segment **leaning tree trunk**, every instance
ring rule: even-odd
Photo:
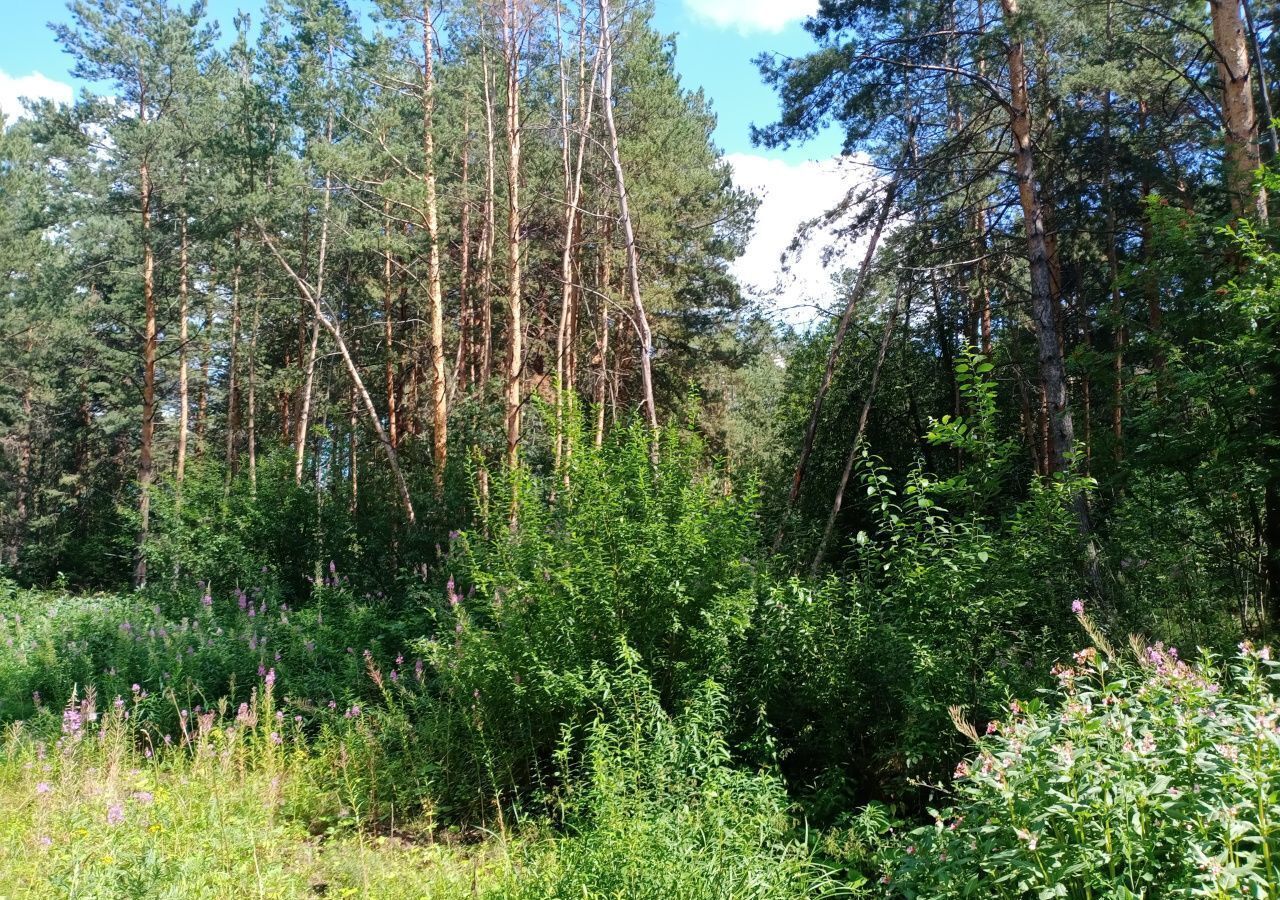
[[[781,546],[788,518],[798,498],[814,446],[819,422],[827,393],[833,381],[838,358],[858,304],[867,286],[872,262],[882,234],[894,207],[916,128],[916,120],[913,116],[908,126],[908,132],[893,176],[886,187],[872,232],[854,284],[848,296],[828,353],[825,368],[813,402],[784,511],[773,541],[773,552],[777,553]]]
[[[629,204],[624,170],[613,109],[613,46],[610,23],[609,0],[600,0],[603,61],[603,97],[604,115],[610,142],[609,147],[619,194],[620,218],[625,241],[628,267],[628,282],[633,308],[634,326],[638,336],[643,398],[650,429],[656,433],[658,427],[652,377],[652,336],[642,297],[639,272],[639,256]]]
[[[313,287],[291,266],[260,223],[258,227],[264,242],[288,275],[294,282],[309,305],[316,324],[323,327],[333,339],[346,367],[354,388],[361,399],[370,423],[386,452],[406,516],[410,525],[416,524],[416,515],[395,447],[392,446],[379,414],[364,384],[360,371],[353,358],[339,327],[324,310],[318,284]]]
[[[842,508],[845,492],[862,445],[882,370],[891,340],[901,302],[896,300],[886,318],[878,351],[854,436],[822,535],[811,565],[811,573],[816,576],[823,562]]]

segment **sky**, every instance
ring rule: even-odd
[[[801,22],[816,10],[819,0],[655,0],[655,26],[662,32],[676,35],[678,72],[686,89],[703,88],[719,118],[715,140],[734,170],[736,183],[762,198],[756,231],[746,254],[732,268],[740,283],[778,318],[798,325],[813,320],[815,305],[830,305],[830,273],[820,261],[820,238],[784,270],[779,260],[800,224],[824,212],[867,176],[857,160],[839,159],[840,136],[830,130],[806,144],[783,150],[769,150],[752,145],[749,126],[771,122],[779,109],[774,92],[762,82],[753,60],[760,53],[802,54],[813,46]],[[70,75],[71,61],[58,45],[47,23],[69,19],[65,5],[57,0],[3,0],[5,25],[0,31],[0,108],[9,118],[20,112],[19,96],[39,96],[68,102],[79,87]],[[257,0],[208,0],[209,15],[222,23],[226,35],[236,9],[257,7]],[[858,247],[836,255],[836,266],[852,263]]]

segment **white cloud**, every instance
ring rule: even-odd
[[[25,113],[21,98],[47,98],[64,103],[69,103],[73,99],[74,91],[70,85],[57,81],[37,72],[22,76],[12,76],[0,69],[0,111],[9,123]]]
[[[761,198],[756,218],[756,227],[745,254],[732,265],[732,272],[747,293],[763,301],[780,318],[797,326],[811,323],[820,311],[833,307],[832,277],[843,269],[858,267],[866,250],[866,236],[852,242],[834,233],[839,224],[814,228],[796,251],[789,249],[801,225],[828,212],[850,193],[868,184],[875,174],[864,159],[856,157],[794,163],[750,154],[729,154],[725,158],[733,168],[735,184]]]
[[[692,14],[720,28],[734,27],[741,32],[778,32],[791,23],[815,14],[819,5],[818,0],[684,0],[685,6]]]

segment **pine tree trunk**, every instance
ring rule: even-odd
[[[913,140],[917,123],[914,116],[909,123],[908,130],[894,174],[886,187],[872,231],[855,281],[848,296],[829,349],[823,374],[813,401],[792,480],[785,508],[773,541],[773,552],[778,552],[782,543],[788,518],[798,498],[806,474],[808,462],[814,448],[819,423],[826,396],[834,379],[837,362],[858,305],[866,289],[873,260],[884,229],[893,210]]]
[[[239,416],[239,339],[241,327],[240,294],[241,271],[239,234],[237,232],[233,244],[235,259],[232,276],[231,295],[231,315],[229,340],[226,438],[225,457],[228,490],[237,472],[238,463],[237,440],[240,427]]]
[[[1030,271],[1032,314],[1038,345],[1040,373],[1048,411],[1049,441],[1047,471],[1050,475],[1068,469],[1067,459],[1073,448],[1075,437],[1070,407],[1068,403],[1065,367],[1059,333],[1055,283],[1050,245],[1045,229],[1045,212],[1036,178],[1027,72],[1022,41],[1016,37],[1019,13],[1018,0],[1001,0],[1006,22],[1012,34],[1007,51],[1011,88],[1010,123],[1014,141],[1014,163],[1026,234]]]
[[[383,205],[385,247],[383,264],[383,307],[384,373],[387,408],[387,424],[389,440],[393,447],[399,448],[399,433],[397,417],[397,393],[396,360],[394,344],[394,322],[395,316],[394,297],[393,258],[391,242],[392,226],[390,214],[391,200],[386,198]]]
[[[643,400],[650,429],[656,433],[658,428],[652,373],[653,348],[651,331],[641,292],[639,267],[640,261],[629,204],[624,170],[613,109],[613,44],[610,21],[609,0],[600,0],[603,62],[603,96],[604,116],[610,142],[609,147],[617,184],[621,223],[626,246],[628,282],[633,308],[634,326],[639,339],[639,359],[641,372]]]
[[[574,387],[570,374],[572,367],[567,357],[571,351],[576,292],[574,269],[577,230],[580,220],[578,211],[581,200],[584,165],[596,94],[594,89],[600,58],[598,51],[593,66],[590,92],[585,89],[584,53],[585,33],[585,5],[580,18],[579,45],[579,102],[578,143],[575,162],[573,155],[567,85],[562,51],[560,69],[562,148],[562,163],[565,195],[564,204],[563,241],[561,249],[561,305],[556,348],[556,425],[555,465],[559,467],[564,456],[572,452],[564,427],[565,409],[567,402],[571,413]]]
[[[135,589],[145,588],[147,581],[146,543],[149,535],[151,490],[154,479],[153,447],[154,441],[157,344],[157,326],[154,290],[154,256],[151,233],[151,217],[152,189],[149,163],[144,161],[139,168],[140,187],[143,297],[144,303],[143,362],[144,371],[141,434],[138,469],[139,501],[139,531],[133,579]],[[146,123],[145,102],[140,110],[140,120]]]
[[[523,353],[521,226],[520,191],[521,141],[519,17],[521,0],[506,0],[503,30],[507,83],[507,99],[506,134],[508,146],[508,344],[505,392],[505,425],[507,444],[506,462],[509,469],[514,469],[517,463],[521,431]],[[516,503],[513,495],[513,518]]]
[[[494,120],[494,104],[487,48],[482,46],[482,69],[485,112],[486,156],[486,178],[480,253],[481,342],[478,381],[481,393],[485,393],[493,366],[493,315],[492,300],[494,292],[493,276],[497,237],[496,232],[496,136]]]
[[[400,466],[397,451],[391,444],[378,412],[365,386],[359,370],[349,350],[340,328],[324,311],[318,283],[315,287],[308,284],[287,261],[263,227],[258,225],[264,242],[290,278],[294,281],[305,300],[309,303],[316,324],[323,327],[331,336],[345,365],[354,387],[364,406],[367,417],[386,453],[409,524],[416,525],[416,516],[407,484]]]
[[[1248,41],[1240,7],[1241,0],[1209,0],[1218,75],[1222,84],[1222,112],[1227,148],[1225,180],[1233,213],[1265,224],[1267,220],[1267,205],[1265,191],[1254,186],[1254,176],[1261,164],[1257,141],[1258,131],[1251,80]]]
[[[295,484],[301,487],[307,446],[308,431],[321,326],[317,304],[303,288],[303,303],[312,307],[313,318],[306,365],[304,385],[295,437]],[[323,297],[326,271],[330,211],[332,199],[332,173],[326,170],[322,206],[322,214],[317,263],[315,293],[317,299]],[[333,145],[334,114],[330,109],[326,127],[326,143]],[[298,280],[299,286],[303,287],[303,280]]]
[[[476,378],[473,342],[474,335],[474,317],[471,278],[471,210],[470,187],[470,154],[471,150],[470,109],[468,98],[464,116],[461,168],[459,297],[460,315],[460,326],[458,363],[455,367],[455,383],[458,391],[465,390]]]
[[[448,417],[443,315],[444,302],[441,281],[441,264],[433,122],[435,98],[434,55],[434,38],[430,2],[422,0],[422,46],[424,59],[422,72],[423,112],[423,180],[425,191],[425,227],[429,241],[429,258],[428,269],[431,334],[433,436],[433,480],[438,495],[443,489],[448,450]]]
[[[878,351],[854,436],[823,532],[811,566],[811,573],[816,576],[825,557],[838,518],[842,509],[843,499],[864,438],[880,376],[895,326],[902,299],[896,299],[886,318]]]
[[[184,211],[179,210],[179,257],[178,288],[179,310],[178,385],[179,401],[175,477],[179,486],[183,482],[188,448],[190,403],[189,398],[189,380],[187,344],[189,337],[189,307],[188,272],[189,254],[186,215]]]
[[[257,480],[256,431],[256,396],[258,336],[261,322],[261,296],[254,296],[254,314],[250,337],[248,368],[247,414],[246,437],[251,492],[256,494]]]
[[[201,372],[199,388],[197,395],[197,414],[195,427],[197,443],[196,453],[198,458],[203,459],[207,448],[209,422],[208,421],[212,358],[214,349],[213,328],[215,319],[214,310],[214,296],[212,290],[206,290],[205,295],[205,315],[201,331],[204,340],[201,356]]]

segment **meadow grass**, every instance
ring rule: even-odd
[[[0,898],[370,897],[385,898],[464,897],[502,884],[510,875],[510,858],[501,839],[474,846],[335,828],[318,834],[291,808],[307,805],[300,792],[314,791],[313,757],[297,734],[279,728],[268,691],[234,718],[213,712],[199,715],[176,745],[152,747],[131,724],[136,702],[112,701],[100,712],[92,695],[66,707],[56,737],[41,733],[40,723],[9,725],[0,752]]]

